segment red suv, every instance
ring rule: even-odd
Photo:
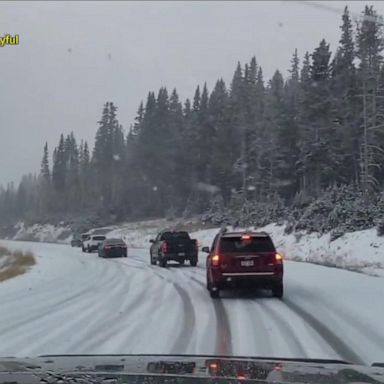
[[[212,298],[218,298],[220,290],[233,288],[248,287],[271,289],[273,296],[280,298],[283,296],[283,258],[276,250],[271,238],[267,233],[261,232],[232,232],[222,231],[215,236],[211,250],[207,247],[202,248],[203,252],[209,253],[206,264],[207,276],[207,287]]]

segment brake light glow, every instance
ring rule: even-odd
[[[277,262],[281,262],[283,261],[283,257],[280,253],[276,253],[275,256],[276,263]]]
[[[220,259],[219,255],[215,254],[217,255],[212,256],[212,266],[219,266]]]
[[[106,250],[110,250],[112,247],[108,245],[107,245],[103,248]]]
[[[274,367],[274,370],[277,371],[281,371],[282,369],[282,364],[280,363],[276,363]]]
[[[209,364],[209,368],[214,370],[218,369],[218,364],[214,362],[213,362]]]
[[[251,238],[251,236],[249,235],[242,235],[241,238],[243,240],[250,240]]]
[[[161,248],[163,253],[167,253],[168,249],[168,245],[166,241],[165,240],[162,244]]]

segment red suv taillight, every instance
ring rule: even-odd
[[[274,260],[276,264],[282,264],[283,262],[283,256],[281,254],[277,253],[275,255],[275,260]]]
[[[110,250],[112,247],[107,245],[103,248],[106,250]]]
[[[161,249],[163,253],[167,253],[168,249],[168,245],[166,241],[165,240],[162,244]]]
[[[217,255],[212,256],[211,261],[212,266],[216,267],[219,266],[220,262],[220,258],[219,255],[215,254]]]

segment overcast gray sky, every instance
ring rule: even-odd
[[[213,2],[100,2],[28,2],[0,2],[0,37],[7,33],[20,35],[20,45],[0,47],[0,184],[19,180],[22,174],[39,170],[43,145],[47,140],[51,153],[61,132],[68,133],[73,130],[77,139],[84,138],[92,144],[103,104],[107,101],[114,101],[119,108],[118,117],[126,131],[134,118],[139,103],[150,90],[155,90],[164,85],[170,90],[175,86],[183,99],[192,96],[196,86],[206,81],[210,90],[218,78],[222,76],[228,85],[237,62],[246,63],[254,54],[263,69],[267,80],[278,67],[284,74],[289,66],[292,53],[296,47],[301,58],[306,50],[312,51],[323,37],[330,43],[333,53],[338,42],[341,14],[333,9],[342,11],[345,5],[359,15],[367,2],[359,1],[301,2],[297,1]],[[384,2],[368,2],[384,15]]]

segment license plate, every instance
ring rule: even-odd
[[[241,262],[241,266],[247,267],[254,266],[254,261],[252,260],[244,260],[242,261]]]
[[[184,252],[180,252],[179,251],[178,256],[185,256],[185,253]]]

